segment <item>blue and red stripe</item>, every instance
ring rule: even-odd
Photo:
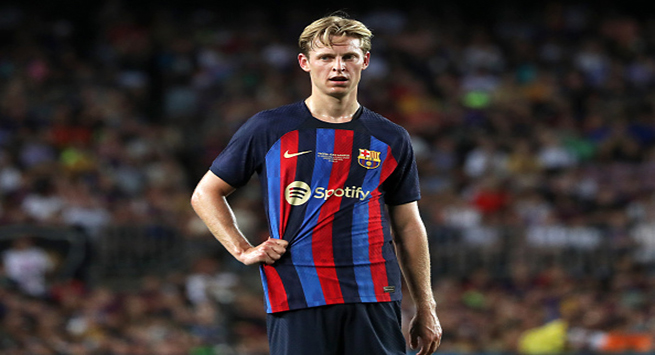
[[[354,209],[352,246],[355,275],[362,302],[373,302],[378,301],[376,295],[382,292],[382,287],[387,285],[380,275],[380,271],[377,267],[372,267],[371,261],[377,261],[376,252],[371,251],[382,247],[379,243],[380,232],[384,227],[382,223],[382,215],[380,209],[380,195],[377,191],[380,182],[382,168],[368,170],[362,184],[362,191],[371,191],[371,199],[362,203],[357,203]],[[384,161],[387,154],[387,145],[371,136],[370,150],[381,152],[380,159]]]
[[[263,275],[263,286],[266,299],[267,311],[275,312],[288,309],[288,303],[286,290],[280,276],[275,268],[268,265],[262,265],[259,270]],[[268,177],[267,182],[268,191],[278,191],[280,184],[280,173],[281,169],[280,158],[280,141],[278,141],[267,154],[266,165]],[[281,234],[279,234],[280,208],[280,196],[275,194],[269,194],[268,199],[269,222],[271,226],[271,237],[276,238],[281,238]]]
[[[292,131],[281,137],[269,150],[266,161],[267,185],[268,191],[278,191],[278,193],[272,193],[268,195],[269,222],[271,226],[271,237],[280,239],[284,236],[291,212],[291,206],[284,199],[285,188],[295,179],[297,163],[297,157],[284,158],[284,152],[297,152],[298,144],[298,131]],[[264,277],[264,290],[266,297],[267,310],[274,312],[289,310],[289,296],[286,289],[298,277],[289,273],[290,268],[285,266],[285,262],[281,260],[274,265],[261,265],[261,271]]]
[[[271,312],[275,312],[284,311],[289,309],[288,297],[285,286],[280,275],[276,269],[276,268],[271,265],[264,264],[261,266],[261,270],[265,275],[265,280],[266,280],[264,289],[266,293],[266,303]]]
[[[305,216],[306,223],[302,227],[299,233],[302,237],[294,241],[291,251],[292,260],[301,282],[308,306],[318,306],[328,304],[324,290],[325,272],[318,271],[326,267],[322,253],[322,245],[326,243],[324,234],[317,230],[319,225],[323,226],[325,221],[324,211],[325,199],[311,197],[306,205]],[[310,187],[313,192],[320,187],[324,188],[329,185],[329,179],[332,173],[333,165],[327,157],[334,153],[335,135],[334,129],[317,129],[315,133],[316,141],[316,150],[326,155],[322,157],[316,157],[312,173]],[[298,254],[293,252],[299,250]],[[333,260],[331,264],[333,269]]]
[[[292,206],[288,203],[285,200],[286,187],[296,179],[296,173],[298,156],[292,155],[288,158],[283,156],[287,152],[294,153],[298,153],[298,146],[299,136],[298,131],[291,131],[283,136],[280,140],[280,149],[279,153],[280,167],[280,177],[279,188],[280,194],[279,198],[280,202],[280,216],[279,235],[281,239],[284,235],[285,229],[287,227]]]
[[[312,249],[315,264],[325,299],[326,304],[344,303],[340,282],[335,269],[333,246],[333,223],[335,214],[339,211],[342,197],[333,195],[326,199],[319,213],[319,220],[313,231],[313,237]],[[333,157],[332,166],[327,187],[328,191],[343,187],[347,179],[352,159],[338,159],[339,156],[351,156],[354,132],[350,130],[329,130],[333,138],[331,145]]]
[[[384,229],[381,224],[375,225],[371,223],[369,226],[369,247],[371,268],[378,301],[390,301],[391,297],[389,293],[379,293],[385,286],[389,286],[389,281],[387,265],[387,259],[384,254],[385,248],[385,242]],[[385,156],[381,167],[380,178],[381,182],[385,181],[398,165],[392,154],[390,146],[380,154]],[[380,189],[376,189],[369,203],[369,209],[372,220],[383,220],[382,211],[383,205],[381,200],[376,196],[380,194]],[[399,289],[401,285],[394,285]]]
[[[305,209],[303,214],[302,223],[298,226],[297,237],[291,241],[289,252],[291,260],[299,279],[307,306],[318,306],[326,304],[321,284],[316,268],[312,251],[313,239],[313,228],[318,222],[323,199],[309,197],[309,201],[303,206]],[[315,158],[313,168],[296,172],[296,179],[308,183],[312,192],[318,187],[327,185],[327,179],[322,179],[331,169],[331,165],[327,160]],[[304,150],[313,149],[314,157],[319,150],[323,152],[326,148],[331,146],[334,139],[328,130],[321,130],[317,133],[313,130],[308,130],[299,138],[307,145],[300,148]],[[311,171],[311,175],[305,176],[300,175]]]

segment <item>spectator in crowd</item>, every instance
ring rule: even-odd
[[[46,297],[48,290],[48,282],[47,277],[52,272],[55,267],[54,261],[46,251],[40,247],[36,245],[31,236],[20,236],[13,241],[11,247],[4,251],[2,256],[3,266],[6,271],[8,277],[16,283],[21,291],[28,295],[36,297]]]

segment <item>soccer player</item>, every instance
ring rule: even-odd
[[[403,276],[417,311],[410,323],[410,347],[419,349],[421,355],[433,353],[440,343],[442,332],[430,283],[430,265],[426,233],[417,205],[420,194],[417,170],[409,135],[406,130],[359,104],[357,93],[362,72],[369,64],[372,33],[363,23],[343,16],[330,16],[317,20],[305,28],[299,39],[299,65],[311,78],[311,94],[306,100],[258,113],[252,117],[238,130],[198,184],[191,199],[192,206],[213,234],[234,257],[246,265],[259,264],[265,297],[270,354],[332,354],[337,355],[406,354],[406,343],[401,330],[401,280]],[[226,197],[247,182],[256,171],[259,175],[270,232],[269,239],[257,245],[251,245],[239,229]]]

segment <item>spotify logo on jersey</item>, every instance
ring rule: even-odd
[[[300,181],[294,181],[286,187],[285,192],[285,198],[288,203],[294,206],[298,206],[303,204],[307,202],[311,195],[311,189],[309,185],[304,182]]]
[[[331,189],[328,189],[324,187],[316,187],[313,192],[311,188],[307,183],[300,181],[294,181],[287,186],[285,190],[285,199],[290,205],[297,206],[303,205],[305,203],[312,197],[326,201],[332,196],[342,198],[356,199],[363,201],[370,197],[370,191],[363,190],[362,187],[354,186]]]

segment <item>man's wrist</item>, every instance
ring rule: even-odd
[[[253,247],[253,246],[247,243],[242,243],[239,245],[235,245],[233,249],[232,253],[235,258],[241,262],[243,262],[244,255],[247,251]]]
[[[436,309],[437,305],[436,300],[432,299],[426,299],[415,303],[417,310],[423,310],[432,311]]]

